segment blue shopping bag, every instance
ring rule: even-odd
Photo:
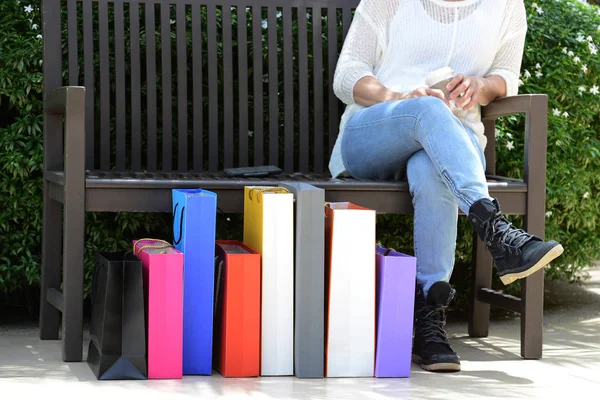
[[[174,243],[175,248],[184,254],[184,313],[183,322],[183,375],[210,375],[212,371],[213,302],[214,282],[214,259],[217,197],[215,193],[199,189],[177,189],[172,192],[173,203]]]

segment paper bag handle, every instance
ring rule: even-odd
[[[387,248],[383,255],[386,256],[388,256],[391,251],[394,251],[395,253],[396,250],[392,248]]]
[[[289,193],[289,192],[286,188],[280,187],[269,187],[267,188],[254,188],[249,191],[249,199],[252,200],[253,198],[253,194],[256,190],[260,193]],[[260,202],[260,197],[256,199]]]
[[[138,257],[144,249],[166,249],[174,247],[169,243],[167,241],[156,239],[146,238],[145,238],[137,240],[133,245],[133,248],[134,254]],[[139,248],[138,250],[137,245],[137,244],[142,241],[151,241],[161,243],[163,243],[163,245],[144,245]]]
[[[179,226],[179,230],[180,236],[179,234],[179,239],[176,238],[175,225],[173,228],[173,243],[178,246],[181,242],[182,238],[183,220],[184,216],[185,206],[183,206],[181,212],[181,214]],[[179,205],[179,203],[177,203],[173,211],[173,218],[174,220],[177,213],[177,209]]]

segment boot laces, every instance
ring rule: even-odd
[[[483,223],[485,230],[484,240],[488,246],[494,245],[498,245],[510,255],[514,254],[517,255],[521,254],[523,245],[524,245],[532,239],[531,235],[521,229],[516,228],[500,213],[499,213]]]
[[[444,328],[446,323],[445,307],[439,307],[427,306],[421,310],[421,319],[420,317],[422,339],[426,343],[438,343],[446,345],[450,348],[447,336]]]

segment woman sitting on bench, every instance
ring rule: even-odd
[[[407,177],[414,204],[414,246],[417,259],[417,281],[416,318],[413,359],[425,369],[435,371],[460,371],[460,361],[448,342],[445,330],[445,310],[455,293],[448,282],[453,269],[457,234],[458,207],[468,215],[468,219],[493,256],[501,280],[506,284],[528,276],[541,269],[563,252],[562,246],[554,241],[546,242],[515,227],[503,216],[498,201],[490,197],[486,183],[484,150],[486,143],[480,108],[499,97],[516,95],[527,25],[523,0],[362,0],[356,11],[337,65],[333,84],[336,95],[347,105],[329,166],[332,177],[349,176],[359,179],[399,179]]]

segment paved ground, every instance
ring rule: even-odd
[[[523,399],[562,399],[582,395],[586,398],[596,398],[600,388],[600,268],[591,271],[592,279],[580,287],[563,283],[549,283],[546,290],[547,307],[544,330],[544,359],[536,361],[526,361],[519,358],[519,321],[513,318],[493,321],[488,339],[472,339],[466,336],[466,324],[460,321],[449,324],[452,342],[462,359],[463,371],[456,374],[431,374],[414,367],[410,379],[345,379],[301,380],[290,378],[225,379],[216,374],[210,377],[188,377],[177,381],[98,382],[85,363],[61,363],[59,342],[41,342],[37,337],[37,329],[30,324],[20,325],[0,325],[0,392],[3,398],[12,398],[26,394],[84,400],[133,397],[147,399],[156,398],[183,399],[377,399],[399,398],[404,399],[477,399],[484,398]]]

